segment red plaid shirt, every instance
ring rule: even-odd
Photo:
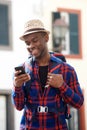
[[[42,90],[38,74],[38,71],[39,67],[35,61],[33,67],[29,60],[25,62],[25,66],[26,72],[30,74],[33,73],[33,80],[31,80],[30,88],[28,96],[26,110],[24,115],[26,119],[26,124],[25,121],[22,122],[20,128],[21,126],[20,130],[25,130],[22,128],[26,126],[27,130],[68,130],[65,117],[65,111],[60,111],[56,114],[55,112],[41,112],[43,113],[38,112],[38,106],[48,107],[48,109],[51,108],[60,109],[64,107],[64,103],[71,105],[76,108],[79,109],[82,105],[84,100],[83,96],[78,80],[76,73],[73,67],[72,67],[66,63],[63,62],[53,56],[51,56],[49,66],[49,72],[57,74],[62,74],[64,79],[64,84],[58,89],[60,93],[58,94],[56,89],[53,87],[51,87],[45,88],[44,93],[42,93]],[[13,102],[17,110],[21,110],[25,108],[25,104],[24,99],[25,101],[24,87],[27,86],[28,88],[28,84],[26,82],[24,85],[19,88],[15,87],[12,93]],[[33,111],[33,107],[32,108],[32,110],[29,105],[34,106],[36,111]]]

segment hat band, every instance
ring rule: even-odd
[[[46,30],[43,28],[33,28],[35,29],[30,29],[24,32],[25,33],[33,31]]]

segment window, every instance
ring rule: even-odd
[[[70,118],[68,122],[69,130],[80,130],[79,125],[79,119],[78,110],[74,108],[71,107],[71,110],[70,110],[72,118],[71,119]]]
[[[3,116],[1,116],[0,117],[0,129],[6,130],[6,97],[2,95],[0,97],[1,104],[0,107],[0,115],[2,115],[3,112]]]
[[[0,50],[7,50],[5,49],[10,50],[12,49],[12,31],[10,30],[12,30],[11,15],[11,2],[6,0],[2,0],[4,1],[0,1]]]
[[[84,103],[83,106],[78,110],[72,107],[70,107],[70,111],[71,117],[68,121],[67,119],[68,126],[68,129],[71,130],[86,130],[85,117],[85,112]]]
[[[69,58],[69,57],[72,58],[82,58],[82,49],[81,44],[82,46],[81,41],[81,11],[79,10],[66,9],[58,8],[58,11],[54,12],[52,12],[52,32],[53,46],[53,50],[56,51],[60,51],[57,49],[61,49],[62,47],[62,52],[65,56]],[[62,46],[61,48],[59,47]]]
[[[86,130],[86,126],[85,117],[85,104],[83,104],[79,110],[78,108],[78,110],[74,108],[71,106],[70,107],[71,118],[68,120],[67,121],[68,125],[68,129],[71,130]],[[84,94],[84,89],[83,91],[83,96]]]
[[[11,90],[0,90],[0,115],[3,115],[1,116],[0,117],[0,130],[14,130],[14,110],[11,99]]]

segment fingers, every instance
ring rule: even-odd
[[[19,81],[27,82],[27,81],[31,79],[30,75],[28,74],[23,74],[18,76],[15,78]]]
[[[31,78],[30,75],[26,73],[24,74],[20,74],[21,72],[21,70],[17,70],[19,71],[14,71],[14,77],[16,77],[20,79],[26,79],[27,76],[28,80],[32,79]]]
[[[47,84],[53,87],[59,88],[63,83],[64,82],[62,74],[58,74],[48,73],[47,80]]]
[[[48,72],[47,80],[47,84],[50,85],[51,85],[52,77],[53,79],[53,74],[49,73]]]
[[[50,73],[49,72],[47,77],[49,81],[49,79],[52,79],[52,74]]]
[[[18,72],[15,72],[14,80],[15,86],[21,87],[23,83],[29,81],[31,79],[30,75],[26,73],[27,74],[24,74],[18,75]]]
[[[17,76],[20,74],[21,70],[17,71],[14,71],[14,75]]]

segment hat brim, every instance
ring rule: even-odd
[[[21,41],[22,40],[25,41],[25,38],[23,38],[27,35],[39,32],[44,32],[48,34],[50,34],[50,32],[46,30],[34,30],[36,31],[27,32],[23,34],[23,35],[19,37]]]

